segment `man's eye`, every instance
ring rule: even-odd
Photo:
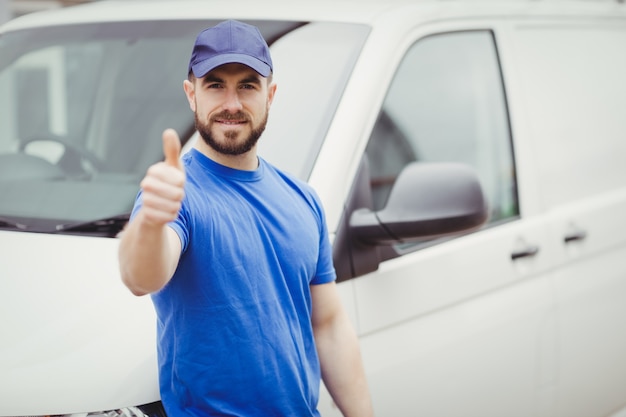
[[[242,84],[241,87],[243,89],[254,89],[255,87],[254,85],[250,84]]]
[[[221,84],[215,83],[210,83],[212,84],[207,84],[207,88],[210,89],[216,89],[221,88]]]

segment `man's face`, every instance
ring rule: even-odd
[[[210,72],[202,79],[195,79],[193,85],[185,88],[191,106],[195,113],[195,119],[196,127],[204,141],[217,152],[227,155],[240,155],[249,151],[254,147],[266,126],[269,110],[275,90],[275,85],[268,85],[268,80],[249,67],[241,64],[227,64],[217,68]]]

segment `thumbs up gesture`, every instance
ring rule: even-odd
[[[183,166],[180,160],[181,145],[179,137],[173,129],[165,129],[162,137],[163,143],[164,161],[156,163],[148,169],[145,177],[141,182],[143,205],[141,209],[144,219],[147,223],[157,226],[163,225],[175,219],[181,207],[184,191],[185,175]]]
[[[182,170],[182,165],[180,160],[181,144],[179,137],[175,130],[171,129],[166,129],[163,133],[162,139],[163,141],[163,148],[165,159],[164,161],[166,165]]]

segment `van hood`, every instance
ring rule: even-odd
[[[0,231],[0,394],[0,416],[27,416],[92,412],[145,404],[158,400],[155,323],[155,312],[149,297],[135,298],[122,284],[118,270],[117,251],[118,239]]]

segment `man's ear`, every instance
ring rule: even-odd
[[[184,80],[183,84],[183,88],[189,103],[190,109],[195,112],[196,111],[195,90],[195,86],[192,82],[188,80]]]
[[[273,101],[274,97],[277,87],[276,83],[272,82],[268,87],[268,108],[270,107]]]

